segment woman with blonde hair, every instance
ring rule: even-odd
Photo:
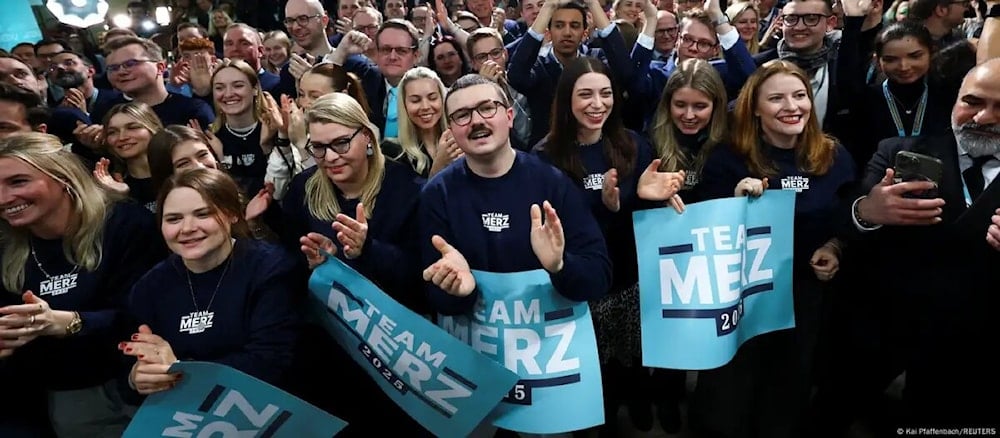
[[[264,52],[264,56],[262,65],[265,70],[274,74],[280,74],[281,69],[287,64],[290,56],[292,43],[288,35],[284,32],[280,30],[275,30],[266,33],[263,38]]]
[[[727,135],[728,99],[724,84],[716,69],[707,61],[699,59],[688,59],[681,62],[667,81],[649,129],[650,138],[656,149],[656,155],[661,158],[661,170],[672,172],[685,171],[686,177],[682,193],[684,199],[688,204],[702,200],[695,189],[706,158],[714,146],[724,141]]]
[[[753,2],[745,1],[731,4],[726,10],[725,13],[729,20],[738,32],[741,40],[746,46],[751,55],[755,55],[759,53],[761,49],[759,37],[760,25],[760,12]]]
[[[148,158],[148,148],[151,137],[157,132],[163,129],[162,123],[150,106],[139,102],[130,102],[116,105],[109,110],[103,121],[103,136],[110,151],[120,162],[119,167],[124,167],[124,177],[110,172],[111,163],[106,157],[99,160],[93,173],[97,180],[108,189],[119,194],[131,197],[151,212],[155,212],[155,202],[158,188],[152,181]]]
[[[4,394],[16,395],[12,404],[5,403],[0,423],[38,421],[40,412],[49,412],[41,427],[52,427],[58,436],[120,437],[129,421],[114,380],[122,369],[113,347],[128,329],[123,323],[125,299],[134,282],[161,258],[163,251],[150,214],[131,202],[118,202],[118,197],[103,188],[75,155],[65,150],[57,137],[39,133],[21,133],[0,140],[0,257],[4,292],[0,296],[0,379],[5,382]]]
[[[802,429],[809,391],[812,385],[822,303],[830,281],[838,271],[841,245],[835,234],[843,209],[849,208],[848,191],[854,179],[854,163],[846,149],[822,132],[814,110],[814,99],[809,77],[795,65],[786,61],[774,60],[763,65],[750,78],[737,99],[732,129],[732,147],[716,147],[703,168],[702,191],[710,199],[734,196],[760,196],[768,188],[795,191],[792,285],[795,328],[760,335],[744,344],[730,363],[720,368],[699,372],[691,419],[709,435],[743,436],[797,437],[806,434]]]
[[[409,166],[385,159],[380,149],[378,130],[357,101],[345,93],[331,93],[316,100],[306,114],[310,138],[307,149],[318,164],[294,177],[283,204],[285,233],[284,240],[289,250],[303,251],[310,270],[321,264],[329,257],[335,257],[371,281],[396,300],[419,313],[427,311],[423,293],[415,293],[414,285],[419,285],[421,280],[416,222],[419,193],[423,182]],[[338,368],[350,374],[334,383],[339,389],[321,390],[312,382],[306,389],[321,399],[313,400],[321,405],[329,404],[348,410],[358,405],[359,412],[335,412],[359,431],[385,431],[387,426],[402,431],[412,427],[407,435],[420,428],[393,403],[383,396],[374,383],[356,364],[344,364]],[[384,414],[374,421],[367,420],[371,408]],[[345,394],[345,399],[329,401],[330,394]],[[317,348],[306,348],[305,355]],[[307,366],[311,361],[300,358]]]
[[[226,59],[218,64],[211,78],[213,99],[217,116],[210,129],[222,144],[221,162],[240,186],[244,193],[257,193],[264,187],[268,157],[276,144],[278,131],[283,129],[283,118],[279,107],[271,96],[263,91],[258,80],[258,74],[245,61]],[[277,142],[279,146],[288,146]],[[288,162],[294,168],[295,163]]]
[[[388,139],[382,143],[383,152],[391,159],[409,164],[417,173],[425,177],[431,177],[449,164],[461,154],[447,126],[447,120],[443,113],[443,104],[446,91],[444,85],[434,71],[426,67],[416,67],[406,72],[400,82],[398,88],[401,92],[398,114],[405,115],[398,120],[398,137],[395,142]]]

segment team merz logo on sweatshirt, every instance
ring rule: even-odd
[[[67,274],[58,275],[41,282],[39,286],[39,296],[57,296],[67,293],[77,286],[78,273],[69,273]]]
[[[500,213],[485,213],[481,215],[484,228],[492,232],[500,232],[509,227],[509,215]]]
[[[181,317],[179,331],[182,333],[195,334],[202,333],[213,326],[214,312],[210,311],[197,311]]]
[[[597,173],[588,175],[583,178],[583,182],[585,189],[590,190],[602,190],[604,181],[604,174]]]
[[[809,189],[809,178],[801,176],[789,176],[781,179],[781,188],[784,190],[792,190],[796,192],[801,192]]]

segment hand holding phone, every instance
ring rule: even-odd
[[[937,186],[940,186],[943,170],[942,161],[934,157],[909,151],[899,151],[896,155],[893,169],[895,174],[894,183],[917,181],[926,181],[934,183],[934,188],[926,190],[910,191],[903,194],[903,197],[926,199],[932,199],[937,197]]]

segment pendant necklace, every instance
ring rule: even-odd
[[[190,275],[190,270],[185,267],[185,271],[190,292],[195,311],[181,317],[179,331],[183,333],[194,334],[202,333],[213,326],[214,312],[210,309],[232,262],[233,255],[231,254],[214,291],[206,308],[202,311],[198,305],[194,291]]]

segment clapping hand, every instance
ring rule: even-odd
[[[535,203],[531,207],[531,223],[530,240],[533,251],[544,269],[551,273],[557,273],[562,270],[565,245],[564,230],[555,208],[546,200],[541,207]]]
[[[620,209],[620,190],[618,186],[618,173],[616,169],[612,168],[605,173],[604,175],[602,187],[602,200],[607,209],[613,212],[618,212]]]
[[[647,167],[640,176],[637,187],[637,193],[639,198],[652,201],[666,201],[679,213],[683,213],[685,207],[683,201],[677,193],[683,186],[686,179],[686,174],[684,171],[674,172],[661,172],[658,170],[661,165],[661,159],[654,159]]]
[[[363,204],[359,202],[356,208],[356,219],[348,216],[342,213],[337,215],[336,220],[332,225],[333,229],[337,232],[337,237],[343,248],[344,254],[347,259],[354,259],[361,256],[367,237],[368,226],[365,208]]]
[[[93,173],[94,176],[104,187],[113,192],[122,195],[128,195],[130,189],[128,185],[124,183],[121,175],[117,173],[111,174],[109,171],[110,161],[106,158],[101,158],[96,164]]]
[[[440,252],[441,258],[423,271],[423,279],[430,282],[448,294],[459,297],[464,297],[469,295],[475,290],[476,282],[468,263],[462,254],[440,236],[434,235],[431,240],[432,245]]]
[[[131,341],[119,343],[118,348],[126,355],[136,357],[137,361],[133,366],[128,379],[137,392],[144,395],[166,390],[173,388],[181,378],[180,373],[169,374],[169,368],[177,359],[169,343],[159,336],[155,335],[146,324],[139,326],[138,333],[132,335]]]

